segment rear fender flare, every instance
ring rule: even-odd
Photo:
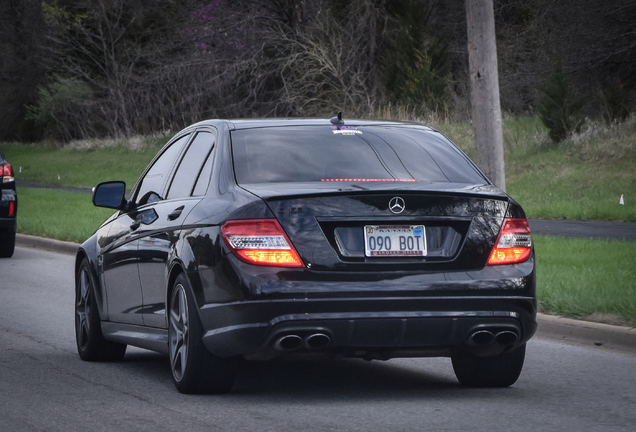
[[[77,276],[79,269],[84,258],[88,260],[93,282],[95,298],[97,303],[100,320],[104,321],[108,321],[108,310],[106,293],[102,285],[99,268],[99,255],[96,237],[92,236],[85,242],[81,245],[76,254],[74,270],[75,277]]]

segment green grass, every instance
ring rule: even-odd
[[[536,117],[505,116],[503,130],[506,162],[507,192],[523,206],[528,216],[534,218],[636,221],[636,115],[621,123],[609,126],[603,123],[588,121],[581,132],[556,145],[549,140],[546,129]],[[16,179],[62,185],[91,187],[101,181],[118,179],[123,180],[131,187],[167,138],[137,138],[127,140],[104,140],[78,141],[67,144],[2,144],[3,151],[16,170]],[[445,133],[472,157],[474,157],[472,125],[468,122],[450,122],[434,116],[428,119],[420,119]],[[620,195],[624,196],[624,205],[619,204]]]
[[[100,182],[110,180],[122,180],[127,183],[128,189],[132,187],[148,164],[168,139],[157,139],[135,140],[136,145],[132,146],[122,141],[103,140],[90,142],[75,142],[61,148],[57,148],[53,145],[37,144],[22,144],[8,143],[1,146],[6,158],[14,168],[16,179],[58,185],[92,187]]]
[[[636,115],[621,124],[608,125],[588,121],[581,132],[558,144],[554,144],[549,140],[546,129],[536,117],[510,117],[505,117],[503,126],[507,192],[523,206],[528,216],[535,218],[560,219],[636,221]],[[467,123],[442,123],[433,125],[451,138],[474,159],[474,139],[471,126]],[[619,205],[620,195],[624,195],[624,205]]]
[[[81,243],[87,239],[109,216],[113,214],[113,210],[99,208],[92,205],[91,196],[85,193],[78,193],[47,189],[21,188],[17,190],[19,202],[17,223],[19,232],[27,234]]]
[[[612,317],[620,317],[619,321],[636,324],[636,243],[626,242],[613,242],[582,239],[566,239],[554,237],[534,236],[535,247],[537,259],[537,295],[542,311],[575,318],[609,317],[612,322],[617,321]]]
[[[520,202],[529,216],[537,218],[636,221],[636,118],[632,118],[622,124],[610,126],[597,123],[588,123],[581,134],[576,135],[557,145],[550,142],[538,133],[542,126],[538,125],[533,144],[530,137],[532,130],[523,132],[517,144],[508,143],[506,151],[507,192]],[[624,195],[624,205],[619,205],[620,195]]]
[[[506,162],[507,192],[523,206],[528,216],[535,218],[636,221],[636,115],[621,123],[609,126],[602,123],[587,122],[580,133],[557,145],[550,142],[546,129],[536,117],[505,116],[503,125],[504,145]],[[128,141],[118,140],[79,141],[64,145],[40,144],[2,144],[3,151],[14,167],[18,179],[53,184],[89,187],[106,180],[123,180],[131,187],[167,138],[134,138]],[[451,122],[433,117],[421,120],[434,126],[448,136],[473,158],[475,154],[473,149],[474,141],[472,127],[469,122]],[[619,204],[620,195],[624,195],[625,206]]]

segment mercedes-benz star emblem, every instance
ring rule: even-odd
[[[400,197],[395,197],[390,200],[389,205],[389,209],[392,213],[397,214],[399,214],[403,212],[405,208],[405,201]]]

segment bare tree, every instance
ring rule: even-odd
[[[102,96],[105,103],[98,108],[104,118],[110,118],[106,124],[111,134],[129,136],[133,133],[126,96],[134,77],[135,67],[143,55],[133,44],[126,44],[124,37],[135,22],[136,16],[126,14],[125,0],[95,0],[76,12],[70,12],[53,5],[44,10],[55,31],[51,33],[51,45],[60,63],[57,69],[66,76],[72,77],[90,85],[98,95]]]
[[[316,112],[334,111],[338,107],[351,115],[369,112],[377,102],[377,94],[369,90],[377,86],[377,77],[374,63],[370,59],[371,53],[368,43],[372,30],[370,23],[375,22],[375,9],[366,2],[362,1],[355,12],[360,19],[352,20],[343,25],[338,25],[330,11],[325,11],[313,20],[304,33],[296,35],[290,34],[279,28],[271,36],[271,46],[275,46],[280,55],[275,58],[273,70],[278,73],[283,92],[280,102],[300,115]]]

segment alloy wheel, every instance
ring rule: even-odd
[[[169,332],[169,346],[171,366],[173,375],[176,381],[181,381],[186,371],[188,356],[189,319],[186,295],[183,285],[176,285],[170,302],[169,319],[170,323]]]
[[[76,330],[78,345],[81,350],[86,350],[89,340],[90,322],[90,318],[92,311],[92,307],[90,293],[90,277],[86,268],[82,267],[80,273],[79,284],[76,303]]]

